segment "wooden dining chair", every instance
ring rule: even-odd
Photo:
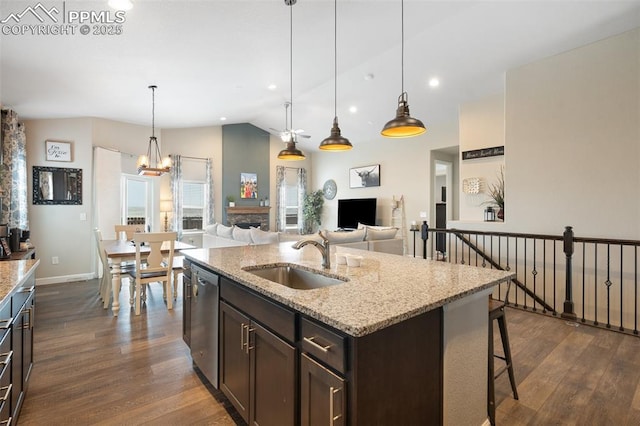
[[[116,239],[121,240],[124,234],[125,240],[132,240],[134,233],[139,232],[144,232],[144,225],[115,225],[115,229]]]
[[[102,270],[102,277],[100,278],[99,291],[99,296],[103,303],[104,309],[108,309],[111,298],[113,273],[117,272],[124,275],[130,267],[124,264],[112,264],[107,257],[103,242],[102,234],[99,229],[95,228],[94,231],[94,235],[96,242],[97,248]]]
[[[127,272],[132,281],[130,286],[131,298],[134,299],[134,304],[135,316],[140,314],[142,301],[146,301],[146,288],[150,282],[161,282],[163,285],[163,294],[166,295],[171,291],[170,287],[173,270],[174,248],[175,241],[177,236],[177,232],[167,232],[151,233],[137,232],[132,235],[136,248],[136,256],[135,267]],[[166,297],[167,309],[173,309],[173,297]],[[141,247],[148,247],[150,251],[143,251]],[[163,254],[163,243],[165,246],[165,250]]]

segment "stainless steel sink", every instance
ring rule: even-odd
[[[279,265],[270,267],[252,267],[242,268],[246,271],[265,279],[295,289],[304,290],[315,289],[340,284],[349,280],[341,279],[325,275],[318,272],[314,272],[299,268],[292,265]]]

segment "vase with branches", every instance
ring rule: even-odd
[[[504,167],[502,164],[497,175],[497,181],[488,185],[488,190],[487,194],[492,199],[486,203],[496,206],[498,209],[497,215],[500,219],[504,220],[504,207],[505,209],[504,200],[505,188],[504,171]]]

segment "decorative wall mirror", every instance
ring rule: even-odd
[[[33,166],[33,204],[54,205],[60,204],[65,205],[82,205],[82,169]]]

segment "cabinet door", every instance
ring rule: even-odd
[[[251,323],[249,347],[251,360],[251,390],[252,390],[250,411],[251,425],[270,426],[286,426],[295,424],[296,403],[295,399],[296,383],[295,375],[296,361],[296,349],[278,337],[256,323]]]
[[[306,354],[302,354],[300,366],[301,384],[301,422],[302,426],[311,425],[346,425],[346,381],[333,373],[326,368],[310,358]]]
[[[220,352],[220,388],[246,422],[249,423],[250,372],[249,339],[250,319],[221,300],[220,305]]]
[[[31,294],[24,306],[22,313],[23,313],[23,391],[26,392],[27,388],[27,384],[33,365],[33,345],[34,333],[33,333],[35,317],[35,299],[33,294]]]
[[[23,382],[23,337],[24,315],[21,310],[15,317],[12,327],[12,348],[13,352],[12,371],[12,380],[11,403],[12,417],[17,419],[23,396],[23,390],[22,386]]]
[[[182,332],[183,334],[183,340],[190,348],[191,332],[191,299],[192,295],[191,278],[191,270],[186,268],[186,263],[185,265],[185,272],[182,279],[182,292],[183,296],[182,300],[183,316]]]

